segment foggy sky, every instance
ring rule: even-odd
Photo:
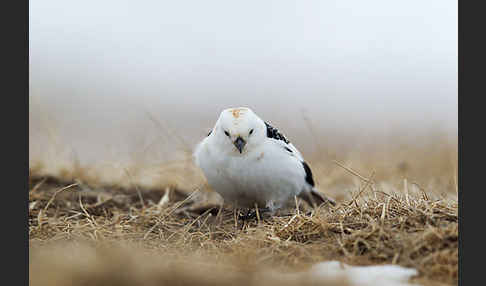
[[[30,0],[30,125],[31,150],[35,149],[32,142],[46,134],[39,125],[52,123],[65,142],[77,150],[101,150],[106,144],[121,146],[134,137],[141,139],[155,128],[147,116],[148,112],[175,129],[192,143],[197,142],[213,124],[222,109],[233,106],[248,106],[267,120],[294,133],[296,138],[302,128],[304,113],[324,129],[347,129],[351,130],[375,129],[386,130],[390,124],[400,123],[413,130],[438,126],[455,132],[457,125],[457,1],[447,0],[421,1],[193,1],[102,1]]]

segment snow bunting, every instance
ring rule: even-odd
[[[272,213],[283,206],[297,196],[303,199],[312,206],[328,203],[334,204],[334,202],[315,189],[315,184],[310,167],[304,160],[301,154],[285,136],[274,127],[261,119],[249,108],[241,107],[226,109],[222,111],[215,125],[208,135],[195,148],[194,157],[196,165],[201,168],[209,184],[228,203],[232,203],[235,207],[252,208],[256,206]]]

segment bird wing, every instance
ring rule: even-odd
[[[284,149],[288,152],[294,155],[302,162],[304,161],[302,154],[299,151],[279,130],[271,125],[267,122],[265,122],[265,123],[267,130],[267,137],[271,139],[278,144]]]

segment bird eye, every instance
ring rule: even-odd
[[[225,135],[229,137],[230,135],[228,131],[224,131]]]
[[[249,133],[250,136],[253,132],[254,130],[255,129],[251,129]]]

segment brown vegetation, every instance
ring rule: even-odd
[[[302,202],[296,201],[297,207],[276,217],[259,217],[254,220],[244,221],[236,219],[236,212],[226,208],[210,210],[201,206],[217,202],[207,198],[209,193],[202,189],[188,196],[198,186],[202,184],[189,161],[158,169],[159,179],[146,185],[138,182],[135,174],[124,184],[102,179],[99,171],[93,172],[79,167],[52,174],[46,173],[40,165],[31,164],[29,199],[30,285],[37,285],[230,285],[276,285],[317,284],[311,278],[299,274],[315,263],[327,260],[337,260],[353,265],[394,264],[416,268],[420,273],[413,281],[425,285],[455,285],[458,280],[458,244],[457,153],[455,145],[436,140],[436,144],[410,145],[387,150],[370,149],[327,156],[336,159],[335,163],[317,155],[310,161],[319,189],[339,201],[336,207],[311,210]],[[344,281],[329,281],[329,285],[346,285]],[[99,176],[86,176],[96,172]]]

